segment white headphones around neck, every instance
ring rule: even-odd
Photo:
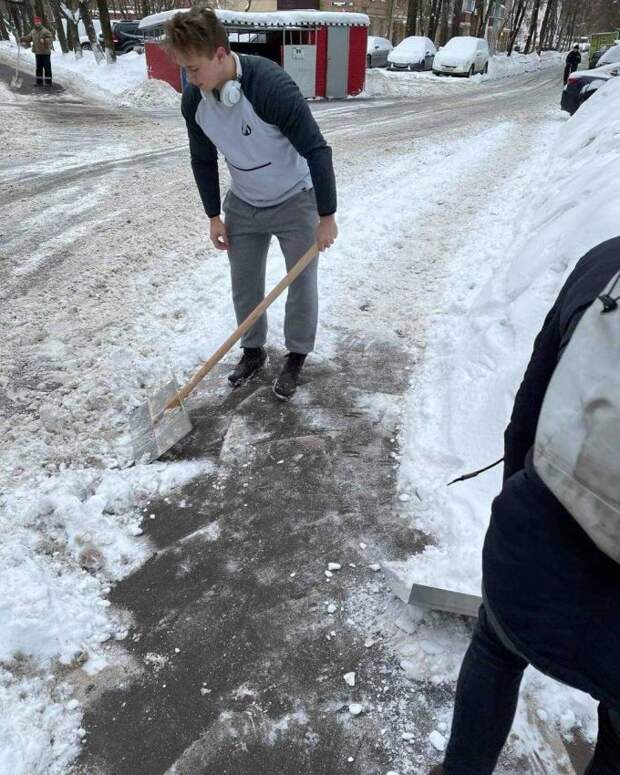
[[[241,87],[242,68],[240,60],[238,56],[235,52],[231,52],[235,62],[236,78],[228,81],[223,85],[219,92],[219,99],[221,103],[227,107],[232,108],[240,101],[242,92]]]

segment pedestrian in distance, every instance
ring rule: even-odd
[[[288,271],[316,241],[321,252],[333,245],[338,233],[335,217],[337,202],[331,150],[324,139],[305,99],[293,79],[277,64],[265,58],[232,52],[226,31],[213,9],[196,5],[187,12],[177,12],[167,24],[167,47],[178,64],[184,68],[189,82],[182,95],[182,112],[187,124],[192,170],[210,225],[210,238],[216,249],[229,252],[233,301],[238,325],[264,299],[267,252],[273,235],[278,239]],[[317,258],[289,287],[285,310],[284,333],[288,354],[273,388],[278,399],[287,400],[295,393],[305,358],[314,349],[318,319]],[[243,356],[228,378],[231,387],[242,385],[262,367],[266,359],[267,319],[265,313],[241,339]],[[224,156],[232,184],[222,204],[218,168],[218,152]]]
[[[569,53],[566,58],[563,80],[563,83],[566,84],[571,73],[577,70],[581,62],[581,55],[578,44],[575,44]]]
[[[434,768],[430,775],[492,775],[512,724],[524,669],[530,664],[548,676],[591,695],[598,703],[599,731],[595,751],[585,775],[620,775],[620,508],[620,379],[620,236],[598,245],[580,259],[560,292],[539,333],[505,433],[504,481],[502,490],[495,500],[483,550],[483,601],[471,643],[463,661],[457,685],[452,729],[443,764]]]
[[[29,33],[20,39],[22,44],[32,44],[32,48],[35,55],[36,63],[36,86],[40,87],[44,85],[48,87],[52,86],[51,49],[53,49],[53,35],[47,28],[42,25],[42,19],[38,16],[33,16],[33,27]]]

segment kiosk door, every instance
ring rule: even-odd
[[[327,70],[326,97],[347,97],[348,85],[349,41],[349,27],[328,27]]]

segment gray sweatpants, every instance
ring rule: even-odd
[[[243,201],[230,192],[226,196],[223,207],[229,243],[228,253],[231,270],[232,295],[238,324],[264,299],[267,255],[272,235],[278,238],[288,272],[315,241],[318,215],[314,190],[310,189],[296,194],[281,204],[270,207],[257,208]],[[284,330],[286,348],[292,352],[307,354],[314,349],[318,317],[317,259],[315,258],[289,288],[286,302]],[[241,347],[259,347],[265,345],[267,334],[267,318],[265,313],[241,339]]]

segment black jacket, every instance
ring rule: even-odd
[[[510,423],[505,434],[505,478],[502,492],[494,501],[483,552],[483,581],[487,602],[498,622],[516,648],[535,666],[567,684],[586,692],[613,708],[620,708],[620,565],[602,553],[542,482],[533,467],[532,452],[538,419],[546,390],[554,370],[583,313],[620,269],[620,240],[620,236],[601,244],[582,257],[562,288],[535,341],[533,353],[517,395]]]
[[[582,57],[580,52],[576,50],[571,50],[566,58],[566,66],[572,71],[576,70],[581,62]]]

